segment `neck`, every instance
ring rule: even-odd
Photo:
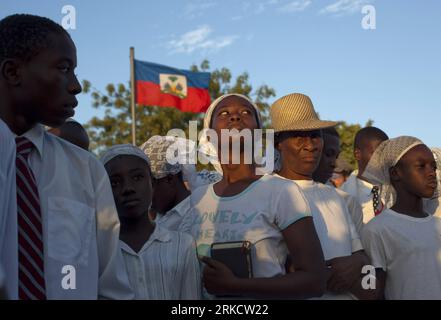
[[[134,236],[141,233],[146,234],[150,236],[154,229],[154,225],[151,222],[149,218],[147,213],[137,218],[130,218],[120,217],[121,224],[120,233],[121,238],[126,237]]]
[[[296,172],[287,166],[285,165],[283,165],[281,170],[277,173],[281,176],[288,179],[293,180],[312,180],[312,174],[303,174]]]
[[[6,101],[0,104],[0,117],[8,126],[10,130],[19,136],[30,130],[36,123],[30,123],[25,117],[21,115],[17,115],[13,110],[19,109],[19,107],[9,107],[11,104]]]
[[[256,172],[256,166],[253,164],[228,164],[226,165],[222,165],[223,176],[222,180],[229,183],[229,184],[237,182],[243,180],[253,179],[257,177]]]
[[[402,192],[397,192],[397,199],[395,205],[391,209],[395,211],[406,215],[415,217],[419,218],[428,216],[423,209],[423,203],[422,198],[410,193],[405,191],[400,191]]]

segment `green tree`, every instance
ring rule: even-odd
[[[85,126],[91,141],[91,150],[98,154],[112,145],[123,143],[131,143],[131,112],[130,103],[131,93],[129,84],[107,84],[104,94],[92,86],[91,81],[83,80],[83,92],[92,96],[92,106],[97,109],[105,109],[103,117],[94,116]],[[142,106],[136,105],[135,112],[137,133],[136,144],[140,145],[150,137],[154,135],[165,135],[170,129],[177,128],[182,129],[188,133],[188,125],[191,120],[198,121],[198,130],[202,129],[203,114],[189,113],[182,112],[175,108],[168,108],[153,106]],[[268,99],[275,96],[275,90],[267,85],[261,85],[254,90],[250,82],[248,72],[242,73],[232,81],[232,75],[230,70],[226,68],[211,70],[211,78],[209,86],[209,90],[212,100],[224,94],[233,92],[243,94],[254,100],[262,113],[264,125],[268,126],[268,118],[269,108]],[[191,66],[191,71],[210,71],[210,63],[205,59],[199,66],[195,65]]]

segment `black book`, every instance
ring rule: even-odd
[[[211,258],[220,262],[226,265],[237,277],[242,278],[253,278],[251,255],[251,243],[248,241],[238,241],[236,242],[231,242],[213,243],[211,246]]]

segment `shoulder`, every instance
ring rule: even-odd
[[[389,209],[386,209],[379,215],[370,220],[365,226],[364,229],[364,233],[377,234],[381,234],[385,230],[389,228],[390,224],[394,224],[393,219],[394,221],[394,217],[390,214]]]
[[[293,180],[287,179],[275,174],[276,175],[266,175],[261,179],[265,179],[261,182],[265,182],[267,186],[270,186],[277,189],[278,193],[280,188],[282,190],[287,189],[296,190],[300,191],[301,190],[297,183]]]
[[[74,166],[82,165],[85,163],[89,164],[93,169],[100,168],[104,168],[99,160],[94,154],[79,147],[48,132],[44,132],[44,140],[46,145],[47,143],[50,147],[49,151],[53,153],[55,157],[59,158],[64,157],[63,161],[68,161],[70,165]]]

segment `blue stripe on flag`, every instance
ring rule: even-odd
[[[210,72],[194,72],[186,70],[178,69],[158,64],[142,61],[134,59],[135,71],[135,81],[139,80],[144,81],[151,82],[159,84],[159,74],[173,74],[182,75],[186,76],[187,80],[187,86],[197,88],[208,89],[210,78]]]

